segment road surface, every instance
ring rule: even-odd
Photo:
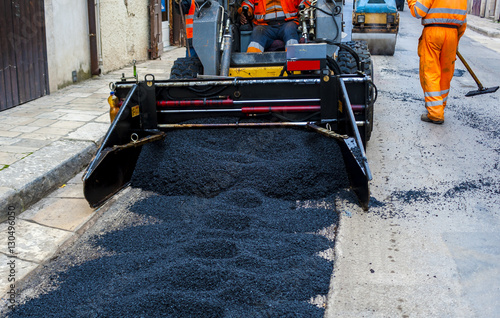
[[[341,207],[341,224],[337,238],[335,267],[326,317],[497,317],[500,310],[500,172],[500,137],[499,93],[465,98],[465,93],[478,88],[464,66],[458,60],[443,126],[420,122],[420,114],[425,111],[418,75],[417,41],[422,28],[417,19],[413,18],[406,7],[402,15],[395,56],[374,56],[375,81],[379,90],[379,97],[375,110],[375,127],[367,152],[374,179],[371,183],[372,196],[378,203],[365,214],[352,204]],[[460,50],[486,88],[500,85],[498,74],[500,70],[500,41],[476,34],[468,29],[460,43]]]

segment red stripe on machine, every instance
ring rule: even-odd
[[[364,111],[366,107],[363,105],[351,105],[352,110],[355,112],[359,112]]]
[[[287,71],[297,71],[316,70],[320,70],[320,61],[318,60],[300,60],[296,61],[287,61]]]
[[[169,101],[157,101],[157,106],[170,107],[177,107],[200,106],[226,106],[233,105],[233,100],[227,99],[223,99],[225,100],[191,100]]]
[[[321,110],[321,106],[317,106],[305,105],[303,106],[272,106],[268,107],[264,106],[254,107],[242,107],[241,112],[247,114],[261,113],[276,112],[302,112],[319,111]]]

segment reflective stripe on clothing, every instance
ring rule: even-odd
[[[430,9],[424,6],[424,5],[419,2],[416,2],[415,6],[413,12],[414,10],[414,16],[418,18],[422,18],[424,16],[422,16],[418,13],[417,8],[419,8],[421,12],[423,12],[425,17],[425,15],[428,11]]]
[[[444,13],[453,14],[466,15],[468,11],[464,10],[455,9],[441,8],[433,8],[428,11],[428,14],[437,13]]]
[[[270,13],[263,15],[255,15],[255,18],[259,20],[271,20],[276,19],[285,18],[285,14],[281,11],[278,12]]]
[[[443,99],[439,99],[441,100],[435,101],[425,102],[425,105],[426,107],[439,106],[443,105]]]
[[[434,24],[445,24],[460,25],[465,21],[453,19],[425,19],[421,21],[423,25]]]
[[[425,92],[424,95],[426,97],[430,97],[441,96],[449,92],[449,89],[446,89],[446,90],[434,92]]]
[[[276,19],[285,18],[285,21],[295,17],[297,16],[297,13],[292,13],[286,14],[282,12],[274,12],[276,13],[271,13],[264,15],[255,15],[255,18],[259,20],[267,20],[267,21]]]
[[[285,19],[285,21],[295,21],[296,24],[298,24],[297,18],[298,14],[298,6],[301,0],[244,0],[241,6],[247,6],[249,10],[254,16],[253,23],[256,25],[268,25],[269,20],[281,19]]]
[[[254,4],[248,0],[244,0],[243,3],[253,10],[254,8]]]
[[[251,53],[255,53],[256,52],[260,53],[264,52],[264,47],[257,42],[253,41],[251,41],[248,46],[247,51],[247,52]]]
[[[467,7],[467,0],[408,0],[408,4],[411,13],[414,17],[422,19],[422,25],[435,24],[448,24],[460,26],[466,23]]]
[[[268,11],[275,10],[282,11],[282,9],[281,5],[274,5],[267,8]]]
[[[194,14],[189,14],[184,17],[186,17],[185,20],[187,30],[191,29],[191,37],[188,36],[188,38],[192,38],[192,32],[193,24]]]

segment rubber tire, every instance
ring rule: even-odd
[[[363,71],[366,75],[370,76],[373,83],[373,65],[370,52],[369,51],[367,43],[364,41],[349,41],[342,44],[349,46],[358,54],[360,60],[364,62],[364,67]],[[342,74],[354,74],[358,72],[358,69],[355,58],[346,50],[339,49],[337,61],[340,67]],[[372,102],[367,108],[365,114],[365,118],[368,118],[369,125],[360,127],[359,130],[363,144],[366,148],[366,143],[370,140],[373,129],[373,120],[374,106]]]
[[[179,59],[175,60],[170,73],[170,79],[190,79],[197,78],[198,74],[203,74],[203,68],[201,63],[198,57],[184,57]]]
[[[367,43],[364,41],[349,41],[341,44],[348,46],[355,51],[358,55],[361,61],[364,62],[364,67],[363,72],[367,75],[371,77],[373,82],[373,67],[370,53],[368,47]],[[337,61],[339,65],[342,74],[354,74],[358,72],[358,69],[355,58],[346,50],[339,49]]]

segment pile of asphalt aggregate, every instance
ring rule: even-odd
[[[337,212],[326,208],[320,202],[334,202],[338,191],[347,193],[348,179],[336,141],[301,129],[249,129],[182,130],[169,132],[165,141],[144,146],[132,180],[132,187],[143,189],[144,196],[128,208],[131,212],[156,222],[132,226],[93,237],[90,242],[96,248],[107,251],[107,255],[72,267],[60,273],[56,280],[57,289],[29,301],[11,313],[11,317],[307,317],[323,317],[325,308],[311,303],[312,299],[327,295],[334,262],[318,256],[320,252],[333,248],[333,242],[317,232],[338,222]]]

